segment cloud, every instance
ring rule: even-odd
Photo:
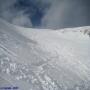
[[[54,0],[54,3],[52,0],[52,5],[51,7],[47,12],[42,19],[42,27],[49,28],[62,28],[67,27],[71,27],[75,26],[74,27],[76,26],[87,25],[88,22],[86,22],[90,20],[87,20],[87,15],[88,17],[87,12],[87,7],[84,1],[82,0],[74,0],[76,1],[68,0]]]
[[[4,19],[13,24],[14,24],[26,27],[33,27],[31,26],[36,27],[37,25],[41,25],[41,19],[43,16],[44,12],[47,12],[48,3],[50,3],[50,0],[33,0],[35,1],[31,0],[1,0],[0,3],[0,17]]]
[[[87,5],[86,3],[90,3],[90,0],[73,0],[75,1],[71,0],[0,0],[0,17],[1,17],[13,24],[14,24],[26,27],[30,27],[47,28],[51,28],[55,29],[57,28],[72,27],[88,25],[90,25],[90,13],[88,7],[90,7],[90,5],[89,4]],[[17,4],[17,6],[13,6],[15,5],[16,2]],[[22,1],[19,3],[17,2]]]
[[[15,0],[0,0],[0,11],[6,10],[7,9],[17,1]]]
[[[16,0],[1,0],[0,3],[0,17],[1,17],[11,23],[17,25],[27,27],[32,27],[32,24],[29,17],[30,15],[29,16],[26,14],[24,14],[24,11],[26,10],[18,10],[18,9],[14,7],[14,4],[18,1]]]
[[[44,26],[48,28],[55,28],[59,26],[59,25],[63,23],[59,21],[62,21],[62,18],[64,14],[64,11],[67,7],[67,3],[62,2],[55,0],[57,1],[53,3],[51,7],[46,14],[42,20],[42,26]]]
[[[17,16],[13,18],[12,23],[16,25],[27,27],[32,27],[32,24],[28,16],[28,15],[25,14],[25,16],[23,13],[19,13],[19,15],[15,15]]]

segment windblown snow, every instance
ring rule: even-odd
[[[62,29],[60,30],[40,29],[24,28],[12,25],[0,19],[0,88],[5,87],[14,87],[12,86],[18,87],[18,90],[90,90],[90,27],[88,26],[76,28],[72,28]]]

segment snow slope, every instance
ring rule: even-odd
[[[89,26],[77,28],[71,28],[59,30],[37,29],[28,28],[24,28],[12,25],[0,19],[0,87],[11,86],[11,87],[16,86],[17,86],[19,90],[89,90],[90,88],[90,40],[90,28]]]

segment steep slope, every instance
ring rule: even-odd
[[[19,90],[89,90],[90,88],[90,54],[89,56],[90,50],[90,36],[89,38],[90,32],[90,27],[71,28],[59,30],[50,30],[25,28],[14,26],[2,20],[0,20],[0,87],[11,86],[13,89],[13,85],[14,86],[18,87]]]

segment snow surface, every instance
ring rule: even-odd
[[[0,19],[0,88],[3,87],[8,86],[12,87],[14,86],[18,87],[18,90],[90,90],[90,42],[90,27],[88,26],[76,28],[70,28],[58,30],[42,29],[36,29],[19,27],[14,25],[12,25]]]

